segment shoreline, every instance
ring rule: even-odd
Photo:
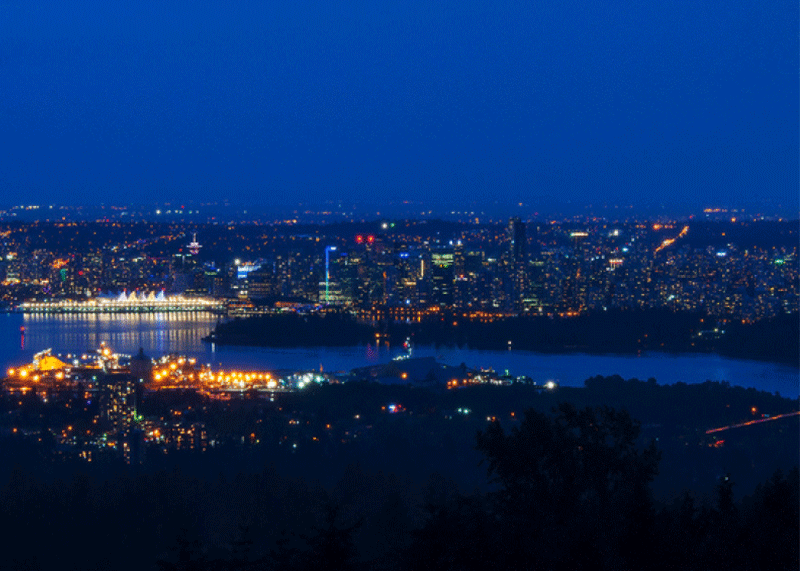
[[[597,351],[587,348],[538,348],[534,349],[522,348],[513,348],[508,351],[516,355],[573,356],[585,355],[595,357],[648,357],[658,356],[678,358],[689,356],[713,356],[736,361],[774,364],[797,369],[800,375],[800,363],[790,359],[775,359],[767,357],[731,355],[714,350],[669,350],[649,349],[641,351]],[[220,347],[231,347],[261,349],[265,348],[278,350],[325,349],[361,348],[370,343],[352,344],[326,344],[322,343],[281,345],[262,343],[222,341],[210,335],[200,339],[206,344],[214,344]],[[439,349],[473,351],[484,351],[494,353],[503,353],[505,349],[495,348],[473,347],[466,344],[461,346],[442,343],[440,344],[423,344],[418,347],[426,349],[432,348]],[[401,349],[403,344],[389,344],[388,349]]]

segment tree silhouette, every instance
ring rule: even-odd
[[[800,565],[800,533],[798,523],[800,519],[800,471],[795,467],[786,475],[779,469],[767,483],[759,485],[755,492],[752,504],[746,515],[745,526],[752,536],[750,552],[755,561],[766,569],[798,569]]]
[[[202,544],[191,529],[181,528],[178,532],[175,538],[174,557],[174,561],[161,558],[157,562],[161,571],[201,571],[212,567],[202,553]]]
[[[526,411],[522,423],[507,434],[497,421],[477,435],[477,449],[485,454],[491,483],[496,486],[490,497],[493,512],[504,545],[505,566],[511,568],[535,567],[544,568],[640,568],[645,564],[654,535],[654,513],[649,485],[656,474],[660,455],[653,442],[644,450],[638,450],[637,443],[640,427],[625,411],[618,412],[608,407],[577,409],[571,404],[560,404],[553,417],[531,410]]]
[[[495,552],[494,523],[482,503],[480,497],[467,497],[458,495],[454,500],[437,505],[429,504],[425,507],[428,517],[426,524],[420,529],[414,532],[415,541],[413,547],[406,552],[409,569],[435,569],[440,570],[485,569],[492,568],[497,561]]]
[[[337,524],[339,517],[339,507],[328,504],[325,508],[324,526],[320,527],[314,527],[314,535],[303,536],[309,549],[304,554],[305,564],[301,568],[314,569],[327,569],[333,571],[342,571],[354,568],[354,560],[356,553],[353,537],[354,533],[361,527],[363,520],[358,521],[348,526]]]

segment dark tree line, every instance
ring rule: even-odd
[[[497,488],[485,496],[459,497],[444,506],[432,507],[426,526],[416,534],[432,560],[417,561],[416,568],[458,569],[469,568],[470,561],[505,569],[665,569],[795,569],[798,564],[798,468],[786,475],[779,471],[740,504],[733,503],[733,483],[727,475],[718,482],[714,505],[699,504],[688,491],[676,505],[657,509],[649,485],[658,470],[660,454],[653,443],[642,451],[636,446],[640,426],[626,414],[606,407],[577,409],[570,405],[560,405],[554,418],[529,410],[521,424],[507,433],[496,423],[478,435],[478,447],[487,459],[489,477]],[[454,524],[458,530],[439,542],[439,535]],[[469,519],[471,523],[458,527],[457,522]]]
[[[367,473],[353,466],[333,488],[325,489],[305,480],[287,479],[269,471],[207,481],[177,471],[135,475],[126,472],[102,481],[85,475],[68,480],[44,481],[34,475],[15,471],[0,492],[0,525],[5,530],[4,567],[15,569],[151,569],[163,570],[224,569],[584,569],[796,569],[798,565],[798,469],[776,474],[738,504],[734,500],[732,479],[720,478],[713,503],[701,502],[688,492],[672,506],[659,506],[652,497],[651,483],[659,468],[660,454],[653,442],[643,448],[639,443],[640,425],[625,412],[606,407],[581,408],[562,403],[549,415],[529,409],[520,423],[507,430],[495,421],[477,434],[476,446],[484,458],[489,488],[465,496],[443,478],[433,476],[422,491],[391,475]]]

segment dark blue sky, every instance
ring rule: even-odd
[[[796,0],[538,1],[309,1],[38,1],[0,0],[0,131],[4,143],[0,161],[0,203],[141,202],[224,198],[264,204],[333,199],[527,202],[541,197],[614,203],[659,202],[706,205],[769,198],[798,211],[798,6]]]

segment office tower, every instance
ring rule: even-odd
[[[508,236],[510,241],[509,248],[509,253],[511,261],[515,264],[526,262],[527,256],[527,248],[526,225],[519,217],[514,217],[510,219],[508,226]]]
[[[442,306],[451,306],[453,302],[454,271],[452,250],[439,250],[432,253],[431,260],[432,276],[431,301],[435,304]]]
[[[258,269],[253,271],[248,274],[248,297],[251,299],[263,299],[277,297],[279,289],[274,269],[272,263],[266,263],[261,265]]]
[[[527,259],[528,249],[526,231],[526,224],[516,217],[510,219],[507,230],[509,242],[509,247],[507,255],[507,264],[506,268],[509,288],[507,288],[509,307],[519,311],[523,309],[523,301],[526,297],[528,280],[527,273]]]
[[[136,416],[138,404],[141,399],[141,384],[129,374],[111,373],[103,376],[101,381],[100,400],[100,415],[103,428],[111,434],[126,433],[132,426]]]

